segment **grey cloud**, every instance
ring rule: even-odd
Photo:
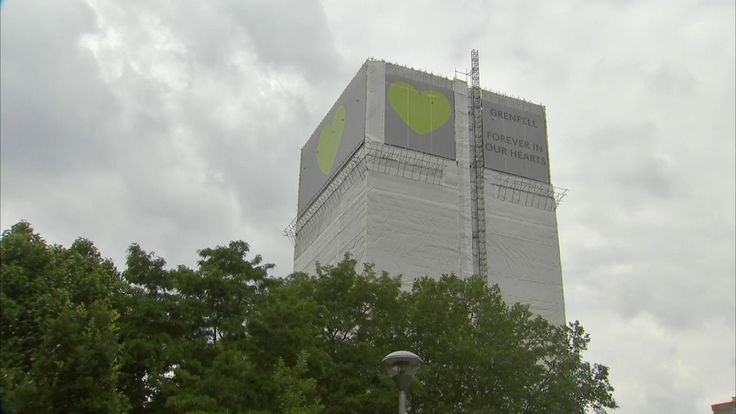
[[[337,54],[321,3],[313,0],[297,2],[249,0],[245,1],[227,1],[214,3],[200,2],[190,3],[187,8],[175,3],[160,1],[138,3],[136,14],[147,13],[161,18],[182,42],[198,64],[210,65],[217,70],[227,65],[227,57],[241,50],[255,55],[260,63],[253,71],[283,70],[287,68],[303,73],[309,78],[323,80],[342,64]]]
[[[24,2],[15,2],[6,6],[3,17],[11,14],[14,18],[4,18],[2,32],[2,74],[3,104],[0,110],[2,118],[2,165],[6,173],[36,174],[43,171],[56,173],[83,168],[83,165],[108,161],[113,154],[106,150],[106,143],[98,141],[98,136],[106,136],[110,113],[117,109],[106,86],[101,83],[90,55],[77,46],[78,35],[94,28],[93,14],[89,8],[75,3],[55,4],[52,9],[38,8]],[[59,24],[48,24],[55,20]]]
[[[328,24],[321,4],[314,0],[295,3],[282,0],[274,2],[261,1],[241,2],[236,1],[229,3],[225,10],[233,14],[250,36],[258,53],[265,61],[277,65],[285,64],[307,73],[310,78],[321,78],[334,72],[333,66],[341,63],[335,50]]]

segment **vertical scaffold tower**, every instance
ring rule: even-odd
[[[479,57],[477,49],[472,49],[471,54],[471,72],[470,111],[471,163],[471,194],[472,240],[474,271],[486,281],[488,277],[487,268],[486,234],[485,221],[484,178],[484,160],[482,114],[482,105],[479,70]]]

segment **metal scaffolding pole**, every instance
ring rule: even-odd
[[[477,49],[472,49],[471,54],[471,81],[470,108],[471,166],[471,194],[472,204],[471,208],[474,269],[478,275],[487,281],[487,262],[485,216],[484,183],[484,161],[483,140],[482,105],[479,70],[479,57]]]

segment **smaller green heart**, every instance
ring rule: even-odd
[[[335,161],[340,144],[343,135],[346,113],[345,107],[341,104],[336,110],[330,123],[322,128],[319,136],[316,153],[316,158],[317,164],[322,173],[327,176],[331,170]]]
[[[401,82],[394,82],[389,86],[388,93],[388,99],[391,106],[403,121],[418,135],[425,135],[436,130],[446,123],[450,119],[452,107],[449,101],[445,94],[439,91],[433,90],[427,90],[420,94],[415,87],[407,83]]]

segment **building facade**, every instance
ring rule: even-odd
[[[712,413],[715,414],[736,414],[736,395],[729,401],[720,403],[716,403],[711,405]]]
[[[295,245],[294,271],[312,272],[317,264],[334,264],[348,251],[360,262],[374,263],[376,269],[402,275],[407,288],[416,277],[454,273],[462,277],[481,275],[490,284],[498,284],[507,303],[529,303],[531,310],[554,323],[565,323],[565,316],[556,212],[560,194],[550,182],[545,109],[539,105],[477,88],[460,79],[449,79],[377,60],[366,61],[302,148],[297,217],[288,231]]]

